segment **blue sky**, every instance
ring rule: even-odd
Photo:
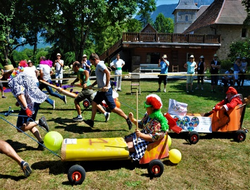
[[[156,4],[157,6],[165,4],[176,4],[180,1],[178,0],[156,0]]]

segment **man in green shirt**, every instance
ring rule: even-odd
[[[73,118],[73,121],[82,121],[83,119],[81,113],[81,108],[79,103],[85,99],[86,98],[90,100],[91,102],[94,98],[94,92],[93,90],[88,88],[91,84],[90,80],[89,79],[89,73],[88,71],[81,68],[81,64],[77,61],[76,60],[73,64],[73,70],[76,74],[77,72],[77,78],[70,84],[73,85],[77,82],[80,81],[80,86],[82,87],[82,91],[78,94],[74,101],[78,116]],[[110,113],[105,111],[100,104],[99,106],[98,104],[98,110],[104,114],[106,123],[109,119],[110,115]]]

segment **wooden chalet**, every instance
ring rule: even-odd
[[[186,34],[175,33],[171,34],[167,33],[159,33],[149,24],[139,33],[123,33],[122,39],[117,42],[100,56],[100,59],[105,61],[106,63],[110,63],[115,57],[117,53],[120,53],[121,57],[125,62],[124,70],[135,72],[139,72],[140,64],[158,64],[159,59],[164,55],[162,54],[167,54],[170,64],[169,71],[171,72],[175,65],[176,71],[186,71],[183,65],[187,60],[189,55],[192,54],[194,55],[197,62],[198,62],[201,55],[205,56],[208,60],[212,60],[213,54],[221,47],[221,42],[220,35]]]

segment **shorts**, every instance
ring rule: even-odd
[[[110,110],[113,110],[116,106],[116,105],[112,96],[112,88],[108,88],[110,89],[106,92],[100,92],[98,91],[93,101],[97,103],[97,104],[101,104],[104,99]]]
[[[90,103],[94,98],[93,94],[94,96],[94,91],[91,89],[83,89],[77,96],[75,99],[75,101],[79,103],[80,102],[84,100],[86,97],[89,101],[90,99]]]
[[[169,76],[165,75],[159,75],[158,84],[161,84],[162,80],[165,86],[167,83],[167,77]]]
[[[234,71],[234,79],[237,80],[238,80],[238,75],[239,71]]]
[[[187,82],[188,84],[192,84],[193,82],[194,76],[192,75],[188,76],[187,77]]]
[[[17,128],[21,128],[23,124],[28,122],[29,120],[31,121],[35,121],[36,119],[37,113],[39,108],[39,104],[37,103],[35,103],[34,106],[34,112],[31,118],[29,118],[26,114],[25,110],[21,109],[18,115],[17,123],[16,126]]]

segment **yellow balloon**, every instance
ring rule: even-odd
[[[53,151],[56,151],[60,149],[62,145],[63,139],[62,135],[58,132],[54,131],[51,131],[47,133],[44,138],[44,145],[49,149]]]
[[[167,141],[168,147],[170,147],[172,143],[171,137],[168,135],[168,137]]]
[[[182,157],[182,156],[181,152],[177,149],[171,149],[169,152],[169,159],[172,163],[176,164],[180,162]]]

